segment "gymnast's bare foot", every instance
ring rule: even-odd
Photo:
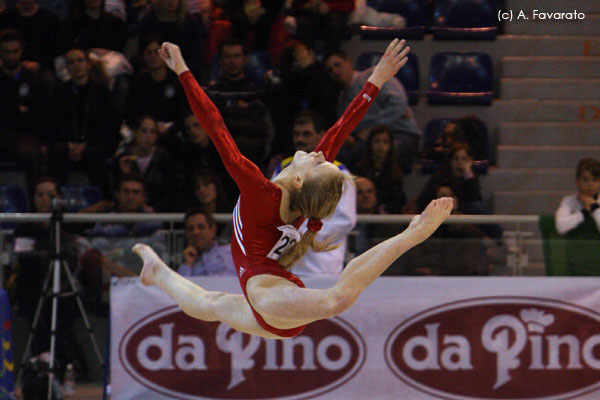
[[[428,238],[450,215],[453,205],[453,198],[445,197],[431,201],[424,211],[420,215],[413,218],[408,229],[413,237],[419,242],[421,242]]]
[[[143,267],[140,276],[140,281],[147,286],[156,284],[157,275],[158,275],[162,268],[168,268],[151,247],[145,244],[139,243],[133,246],[132,251],[140,256],[143,261]]]

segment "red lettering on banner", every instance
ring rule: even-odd
[[[353,327],[340,318],[320,321],[309,325],[302,334],[294,338],[283,340],[269,340],[235,331],[228,326],[217,322],[209,323],[190,318],[177,307],[169,307],[150,315],[139,321],[126,332],[119,345],[119,358],[126,371],[141,384],[158,393],[179,398],[252,399],[283,398],[290,399],[311,397],[334,389],[353,377],[364,364],[366,348],[364,341]]]
[[[592,122],[600,120],[600,106],[582,105],[579,111],[579,118],[580,122]]]
[[[600,55],[600,41],[596,40],[592,40],[586,39],[584,42],[583,56],[596,56]]]
[[[434,396],[449,399],[481,398],[492,399],[568,399],[599,389],[600,353],[600,314],[573,304],[546,299],[519,297],[492,297],[460,301],[436,307],[414,316],[397,327],[386,341],[385,351],[387,364],[399,378],[416,389]]]

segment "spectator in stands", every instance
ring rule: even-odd
[[[318,44],[317,39],[324,39],[323,50],[330,50],[339,48],[347,28],[347,24],[350,13],[354,10],[355,4],[355,0],[292,0],[289,12],[296,17],[296,35],[297,39],[302,41],[314,48]]]
[[[371,248],[375,245],[388,238],[395,235],[402,230],[402,225],[387,222],[383,224],[357,223],[355,228],[356,234],[353,238],[351,248],[351,252],[358,255]],[[382,214],[378,199],[377,190],[373,181],[365,177],[358,177],[355,181],[356,186],[357,198],[356,202],[357,206],[357,213],[370,215],[375,214]]]
[[[358,177],[355,181],[357,197],[356,204],[358,214],[379,214],[379,210],[377,206],[378,200],[375,185],[369,178],[363,177]],[[372,248],[375,243],[375,239],[372,231],[373,227],[367,223],[357,223],[355,227],[356,234],[351,242],[350,248],[352,253],[358,255],[371,248]]]
[[[327,126],[332,126],[336,119],[336,104],[339,92],[339,88],[328,74],[324,64],[316,59],[314,52],[305,43],[295,40],[287,43],[281,52],[280,71],[280,84],[268,84],[269,105],[277,132],[273,146],[275,152],[291,152],[292,144],[289,132],[291,128],[290,124],[298,113],[304,109],[312,109],[322,115]]]
[[[198,21],[186,11],[186,0],[155,0],[151,2],[151,9],[140,22],[138,26],[138,40],[141,47],[149,42],[149,38],[159,36],[164,40],[179,45],[189,67],[196,77],[201,77],[206,76],[202,64],[203,51],[202,46],[203,38],[202,29]],[[144,51],[140,46],[139,52],[140,54]]]
[[[345,184],[342,195],[332,216],[318,233],[315,240],[320,241],[329,241],[330,244],[339,246],[335,249],[325,252],[315,252],[310,248],[300,260],[296,261],[290,271],[296,275],[319,274],[340,274],[343,268],[346,248],[346,236],[353,228],[356,222],[356,190],[353,184]],[[294,120],[293,136],[295,151],[300,151],[313,152],[326,131],[322,118],[315,112],[311,110],[304,110]],[[291,163],[293,157],[288,157],[278,165],[271,179],[272,180],[285,168]],[[337,160],[333,163],[345,174],[349,174],[347,168]],[[302,234],[306,231],[307,221],[297,230]]]
[[[472,168],[473,160],[471,149],[467,144],[461,143],[454,143],[440,171],[432,175],[421,192],[416,201],[416,210],[412,203],[406,211],[411,212],[417,212],[424,209],[428,201],[434,199],[438,188],[442,182],[447,182],[455,194],[461,206],[461,211],[467,214],[483,214],[487,213],[482,198],[479,181]]]
[[[219,213],[231,213],[235,204],[231,202],[227,194],[223,189],[223,185],[222,178],[210,168],[196,170],[192,175],[192,182],[190,186],[193,191],[189,208],[197,208],[205,211],[210,214]],[[231,224],[220,223],[216,226],[218,236],[227,240],[231,235]],[[239,193],[232,199],[237,200]]]
[[[378,206],[377,190],[373,181],[366,177],[358,177],[355,181],[357,193],[357,210],[358,214],[380,214],[380,209]]]
[[[141,267],[129,251],[134,243],[140,241],[147,243],[160,252],[165,251],[164,238],[160,231],[161,223],[154,221],[139,221],[132,223],[126,222],[96,223],[92,229],[88,229],[85,234],[89,240],[89,248],[80,256],[80,263],[82,270],[82,282],[86,288],[88,298],[93,308],[98,312],[105,314],[108,306],[102,301],[102,292],[106,290],[109,277],[114,276],[122,277],[139,275]],[[110,209],[96,210],[100,212],[123,213],[137,213],[144,214],[153,213],[153,209],[145,203],[145,190],[142,177],[136,174],[121,175],[114,194],[116,202]]]
[[[117,213],[151,213],[155,211],[146,204],[146,197],[144,183],[142,177],[134,173],[120,176],[115,192],[115,198],[118,204],[113,208],[112,212]],[[97,223],[92,230],[86,231],[89,236],[124,237],[135,236],[146,236],[151,235],[157,231],[161,225],[159,222],[137,222],[132,224],[126,223],[117,223],[105,224]]]
[[[224,4],[228,16],[232,23],[232,36],[240,38],[245,38],[245,44],[248,49],[262,51],[266,51],[268,47],[272,28],[283,7],[284,0],[230,0]]]
[[[143,68],[140,73],[136,74],[133,79],[129,93],[127,116],[128,123],[133,124],[136,119],[142,115],[151,115],[157,118],[161,136],[167,133],[168,127],[181,120],[187,103],[177,78],[167,67],[158,54],[162,41],[158,38],[151,38],[147,44],[141,46],[143,50],[142,57]]]
[[[194,183],[193,187],[194,193],[193,208],[199,208],[211,214],[218,213],[230,213],[232,210],[234,205],[229,202],[227,196],[222,187],[223,186],[220,178],[213,170],[206,168],[205,169],[197,170],[192,174]]]
[[[402,171],[397,162],[394,154],[393,139],[391,134],[388,128],[382,125],[377,125],[370,130],[366,145],[366,152],[362,159],[357,163],[353,170],[356,175],[366,177],[373,181],[376,187],[378,200],[377,207],[380,214],[400,214],[406,202],[406,197],[403,190]]]
[[[577,193],[566,196],[562,199],[560,205],[555,214],[556,231],[561,234],[565,234],[574,230],[581,226],[588,219],[593,219],[599,232],[600,230],[600,204],[598,198],[598,194],[600,187],[600,161],[594,158],[584,158],[579,161],[576,170],[576,177]]]
[[[149,115],[143,115],[138,118],[133,126],[133,140],[123,149],[118,151],[113,161],[113,181],[118,183],[120,175],[139,174],[143,177],[148,202],[156,212],[176,212],[183,206],[181,196],[173,197],[173,193],[182,193],[184,178],[182,166],[165,150],[157,145],[158,137],[158,125],[155,119]]]
[[[218,153],[207,134],[200,125],[191,111],[189,109],[184,120],[185,137],[182,144],[176,154],[177,158],[181,161],[184,167],[184,171],[197,171],[203,169],[209,169],[213,171],[223,185],[223,190],[229,200],[237,199],[239,192],[236,185],[227,172],[220,158]],[[196,183],[192,174],[186,174],[188,188],[194,188]],[[190,208],[191,204],[195,204],[193,190],[191,190],[188,197],[191,201],[190,205],[185,208]]]
[[[59,30],[59,20],[57,15],[50,10],[40,7],[36,0],[17,0],[15,6],[0,14],[0,30],[7,28],[12,28],[20,32],[23,37],[22,43],[26,44],[23,49],[22,59],[30,63],[29,68],[33,69],[45,71],[44,76],[49,82],[53,82],[54,59],[59,53],[59,38],[58,34]]]
[[[110,13],[105,11],[105,0],[73,0],[69,14],[63,24],[62,31],[63,49],[69,49],[76,46],[86,50],[94,48],[99,48],[123,52],[126,44],[127,36],[127,28],[125,22],[120,18]]]
[[[477,224],[443,224],[432,236],[432,240],[406,253],[407,258],[403,264],[405,267],[404,274],[417,275],[437,275],[456,276],[489,275],[489,267],[484,244],[484,235]],[[450,182],[441,182],[435,190],[435,198],[452,197],[454,201],[452,215],[460,215],[460,201],[454,192]]]
[[[52,256],[55,251],[54,228],[47,222],[32,222],[17,225],[14,232],[13,250],[15,254],[17,267],[16,276],[15,304],[17,308],[17,314],[26,318],[31,324],[35,315],[37,304],[42,292],[43,285],[51,264]],[[76,367],[83,376],[87,375],[87,364],[83,353],[76,338],[71,329],[75,320],[79,315],[75,298],[59,296],[58,304],[59,310],[56,349],[56,355],[59,368],[63,368],[69,362],[77,361]],[[45,176],[33,183],[32,202],[32,212],[37,213],[47,213],[52,212],[51,202],[53,198],[60,198],[59,186],[57,180],[51,177]],[[50,350],[51,310],[51,297],[47,297],[41,312],[36,334],[32,343],[32,354],[36,355]],[[74,236],[69,234],[65,230],[61,230],[60,237],[64,259],[73,274],[77,273],[77,265],[78,247]],[[67,273],[63,270],[61,274],[61,286],[64,292],[69,286]]]
[[[108,159],[113,153],[119,139],[118,128],[118,114],[115,109],[111,94],[107,86],[93,81],[91,71],[91,63],[83,50],[78,48],[73,48],[68,51],[65,56],[71,79],[60,84],[56,89],[54,117],[55,145],[49,150],[49,170],[63,182],[67,181],[68,173],[75,171],[84,172],[89,178],[92,184],[101,188],[104,193],[110,193],[107,173]]]
[[[396,79],[391,79],[384,85],[350,139],[340,154],[340,158],[351,166],[359,160],[363,153],[364,143],[368,134],[368,129],[376,125],[385,125],[390,129],[394,140],[394,145],[399,165],[403,166],[411,162],[417,152],[421,134],[411,109],[408,105],[408,101],[402,84]],[[361,72],[355,71],[347,54],[340,49],[327,54],[324,59],[326,67],[335,81],[341,84],[343,88],[341,96],[337,104],[338,115],[340,115],[366,82],[374,67]]]
[[[221,73],[216,82],[211,82],[207,89],[207,93],[221,113],[228,129],[243,154],[258,165],[262,165],[262,161],[267,151],[267,147],[273,135],[271,128],[272,124],[264,100],[264,90],[259,88],[244,75],[245,52],[243,43],[238,39],[233,38],[222,42],[219,48],[219,61],[221,68]]]
[[[50,115],[48,111],[50,102],[50,91],[47,84],[40,78],[39,74],[25,66],[22,57],[24,44],[20,33],[14,29],[8,28],[0,31],[0,161],[16,164],[17,168],[24,171],[30,185],[43,173],[43,163],[42,146],[46,146],[50,139],[47,132],[50,125]]]
[[[227,16],[224,9],[219,6],[212,0],[193,0],[187,2],[188,12],[196,17],[202,28],[204,39],[202,46],[203,48],[203,62],[204,68],[208,71],[210,68],[212,59],[218,52],[219,44],[231,36],[232,29],[232,25]]]
[[[237,273],[234,265],[230,245],[219,245],[215,240],[217,228],[211,213],[205,211],[199,208],[193,208],[188,210],[184,218],[185,234],[187,245],[183,251],[184,263],[179,266],[178,273],[184,276],[192,276],[227,275],[236,276]]]
[[[455,120],[449,121],[445,126],[443,131],[436,139],[435,143],[431,149],[425,149],[422,158],[441,162],[445,159],[453,144],[458,143],[468,144],[473,151],[473,160],[488,160],[488,150],[486,146],[485,134],[486,130],[484,122],[474,116],[466,116]]]

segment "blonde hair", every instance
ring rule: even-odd
[[[294,191],[290,194],[290,210],[301,212],[304,217],[322,220],[333,214],[342,195],[344,183],[353,184],[351,176],[340,173],[326,180],[322,177],[314,177],[304,182],[301,189]],[[336,248],[340,245],[330,245],[335,238],[331,238],[323,242],[314,241],[318,232],[307,230],[296,244],[286,250],[279,260],[279,264],[285,269],[289,269],[293,263],[303,256],[309,247],[316,251],[328,251]]]

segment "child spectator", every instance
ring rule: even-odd
[[[600,205],[598,199],[598,193],[600,186],[600,161],[594,158],[585,158],[579,161],[576,171],[576,177],[577,193],[567,196],[562,199],[559,207],[556,212],[555,217],[556,229],[558,233],[565,234],[575,229],[583,223],[587,218],[592,218],[600,232]]]

